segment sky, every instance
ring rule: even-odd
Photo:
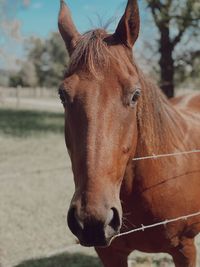
[[[57,31],[57,20],[59,9],[59,0],[32,0],[29,7],[18,12],[17,17],[22,23],[22,32],[24,36],[31,35],[35,35],[45,37],[52,31]],[[125,1],[121,0],[66,0],[67,3],[71,10],[72,14],[74,20],[76,25],[80,32],[85,32],[93,26],[91,22],[98,26],[98,21],[97,14],[99,14],[105,21],[110,18],[114,16],[119,17],[122,13],[125,5]]]
[[[66,2],[70,8],[72,15],[74,21],[79,31],[82,33],[92,28],[98,27],[98,15],[102,18],[104,22],[113,17],[115,18],[113,23],[109,29],[114,31],[117,24],[119,20],[123,14],[127,0],[66,0]],[[59,10],[60,0],[31,0],[29,7],[25,9],[21,9],[17,14],[17,18],[22,22],[21,26],[22,34],[26,36],[34,35],[42,37],[47,37],[51,31],[57,31],[57,22],[58,14]],[[140,13],[142,20],[148,16],[147,10],[144,6],[144,0],[139,1],[140,9]],[[146,35],[151,34],[151,29],[149,28],[141,27],[141,35],[144,31]]]
[[[25,53],[24,45],[30,36],[36,36],[42,38],[47,38],[51,32],[54,32],[58,30],[57,22],[60,4],[60,0],[27,0],[27,3],[31,3],[25,8],[17,9],[13,17],[12,31],[16,36],[15,40],[4,40],[4,44],[0,35],[0,68],[13,69],[20,66],[16,63],[18,58],[23,60]],[[80,33],[82,33],[92,28],[96,28],[100,26],[98,17],[99,15],[105,24],[110,18],[115,18],[109,29],[112,33],[114,31],[124,11],[127,0],[65,0],[71,11],[74,22]],[[147,38],[151,38],[152,32],[152,27],[142,25],[139,40],[137,43],[136,47],[142,47],[143,37]],[[140,12],[142,20],[148,17],[147,9],[144,6],[144,0],[139,0],[140,8]],[[8,0],[13,1],[15,0]]]

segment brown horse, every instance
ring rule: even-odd
[[[108,34],[102,29],[93,30],[81,35],[77,31],[70,14],[68,7],[61,0],[61,8],[59,16],[59,29],[71,58],[69,67],[59,91],[65,110],[65,131],[66,143],[71,159],[75,183],[75,192],[68,214],[68,224],[73,234],[77,236],[83,246],[94,246],[105,267],[127,267],[127,256],[134,250],[139,250],[145,252],[166,252],[172,256],[176,267],[195,267],[196,253],[194,242],[194,238],[200,231],[200,216],[194,217],[154,228],[120,237],[111,242],[113,236],[136,227],[150,224],[200,211],[200,154],[192,154],[164,158],[133,161],[132,158],[190,150],[200,148],[200,95],[176,99],[171,104],[156,86],[144,76],[136,64],[132,56],[132,49],[138,37],[140,24],[137,0],[129,0],[124,14],[114,34]]]

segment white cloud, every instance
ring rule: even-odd
[[[87,4],[83,6],[83,10],[84,9],[87,11],[94,11],[94,6]]]
[[[31,5],[33,6],[30,6],[34,9],[39,9],[43,7],[43,3],[39,2],[37,2]]]

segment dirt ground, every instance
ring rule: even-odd
[[[54,132],[52,127],[44,128],[41,134],[34,132],[27,133],[23,136],[18,136],[9,132],[11,130],[6,128],[4,124],[0,124],[0,228],[0,267],[12,267],[27,260],[48,257],[65,252],[75,253],[80,252],[86,255],[95,255],[92,249],[86,249],[76,245],[76,240],[67,228],[66,219],[67,210],[74,190],[73,180],[70,166],[70,162],[66,151],[62,129],[58,132]],[[153,260],[161,259],[167,255],[150,255],[138,253],[134,253],[131,257],[130,266],[157,266],[152,264]],[[134,263],[134,259],[139,258],[146,258],[149,263],[139,264]],[[168,262],[161,266],[171,266]],[[1,127],[7,130],[1,133]],[[57,119],[62,120],[62,113]],[[14,116],[7,119],[14,120]],[[19,124],[23,128],[21,120]],[[200,261],[197,265],[200,266]]]

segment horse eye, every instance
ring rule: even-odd
[[[131,97],[131,104],[132,106],[136,103],[139,98],[141,94],[141,88],[140,90],[139,88],[135,90]]]

